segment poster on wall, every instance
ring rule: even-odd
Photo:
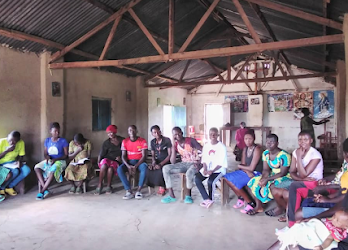
[[[268,97],[268,108],[269,112],[281,112],[292,111],[293,109],[293,94],[291,93],[285,93],[281,94],[269,94]]]
[[[301,111],[301,108],[308,108],[312,114],[313,112],[313,92],[298,92],[294,94],[294,119],[299,120],[301,119],[303,115]]]
[[[246,112],[248,112],[248,96],[246,95],[238,95],[234,96],[225,96],[225,102],[228,103],[232,103],[233,105],[233,111],[237,113]]]
[[[314,100],[314,109],[313,116],[314,114],[314,119],[318,119],[333,118],[334,116],[334,91],[332,90],[325,90],[323,91],[315,91],[313,92]]]

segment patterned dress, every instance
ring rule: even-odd
[[[274,198],[270,191],[270,187],[273,183],[275,187],[284,188],[282,185],[283,182],[289,182],[291,179],[289,174],[278,178],[268,182],[264,187],[259,186],[259,182],[263,176],[258,176],[251,179],[247,184],[250,189],[257,199],[264,203],[268,202]],[[283,150],[278,153],[274,160],[271,160],[269,150],[265,150],[262,156],[262,161],[267,162],[271,170],[270,177],[281,172],[281,167],[290,167],[291,158],[290,154]]]
[[[82,159],[87,158],[89,153],[87,152],[91,150],[91,143],[90,141],[86,141],[84,145],[84,149],[78,154],[75,157],[68,166],[65,171],[65,178],[70,181],[82,181],[84,180],[93,178],[94,174],[94,173],[91,162],[89,161],[85,162],[85,164],[75,165],[75,166],[71,164],[71,163],[75,163]],[[75,145],[74,141],[71,141],[69,145],[69,154],[72,154],[77,151],[79,147]]]
[[[0,186],[3,184],[6,178],[10,171],[10,170],[4,167],[1,167],[0,165]]]

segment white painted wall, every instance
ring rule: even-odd
[[[291,93],[295,92],[293,85],[290,81],[279,81],[275,82],[270,82],[263,88],[263,126],[267,126],[272,127],[272,132],[278,135],[280,139],[280,145],[283,149],[291,151],[297,147],[297,135],[300,131],[300,120],[293,120],[293,112],[268,112],[267,101],[267,94],[274,93]],[[251,92],[245,84],[230,84],[223,87],[221,94],[217,97],[216,94],[220,86],[221,85],[211,85],[201,86],[196,93],[190,95],[188,105],[188,120],[190,125],[194,125],[197,132],[197,130],[199,125],[204,123],[204,104],[209,103],[223,103],[225,95],[247,95]],[[322,78],[313,78],[311,79],[303,79],[297,80],[297,84],[301,91],[309,91],[329,89],[334,89],[333,85],[324,81]],[[234,125],[238,125],[242,121],[250,121],[251,117],[246,113],[236,113],[234,119]],[[336,120],[332,119],[327,125],[327,131],[332,131],[335,135]],[[315,127],[315,132],[316,136],[324,133],[324,126],[320,125]],[[306,74],[311,73],[304,70],[293,68],[293,74]],[[280,72],[277,72],[276,76],[280,76]],[[250,84],[251,87],[254,88],[254,84]],[[232,73],[232,79],[235,74]]]
[[[183,103],[183,99],[187,97],[187,89],[175,88],[160,89],[158,88],[149,88],[148,93],[148,112],[149,116],[148,119],[148,139],[149,143],[153,138],[149,130],[153,125],[157,125],[163,128],[163,105],[182,106],[186,106]],[[171,135],[164,135],[170,138],[171,138]],[[159,98],[159,105],[157,102],[157,98]],[[187,105],[188,100],[186,100]],[[188,109],[187,112],[188,114]]]

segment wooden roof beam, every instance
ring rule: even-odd
[[[329,76],[336,76],[338,72],[322,72],[324,73],[305,74],[301,75],[287,76],[269,77],[265,78],[243,79],[233,80],[227,81],[229,80],[220,81],[222,80],[216,81],[205,81],[197,82],[199,81],[189,82],[181,82],[173,84],[174,83],[165,83],[150,85],[152,84],[147,84],[144,86],[149,88],[160,87],[170,87],[177,86],[175,87],[193,86],[204,85],[225,84],[247,83],[252,82],[261,82],[282,81],[286,80],[285,81],[293,79],[302,79],[315,78]]]
[[[159,45],[153,37],[145,26],[133,10],[131,7],[128,11],[132,17],[138,25],[145,35],[149,40],[154,47],[160,55],[164,55],[165,54],[161,47]]]
[[[187,48],[200,29],[208,18],[211,13],[215,8],[219,2],[221,0],[214,0],[214,2],[213,2],[205,13],[192,31],[184,43],[181,47],[178,52],[184,52]]]
[[[279,4],[265,0],[246,0],[246,1],[274,10],[303,19],[309,21],[319,24],[323,25],[339,30],[343,31],[343,25],[340,23],[333,20],[315,15],[299,10],[292,8]]]
[[[51,60],[52,62],[55,61],[60,58],[73,49],[88,39],[99,31],[101,30],[110,23],[116,19],[121,16],[131,8],[137,4],[142,0],[133,0],[121,8],[116,12],[104,21],[102,22],[94,28],[78,39],[60,51],[57,52],[52,55]]]
[[[213,49],[186,52],[180,53],[174,53],[171,55],[171,59],[176,60],[203,59],[217,57],[225,57],[227,56],[249,54],[269,50],[275,50],[296,48],[310,46],[314,46],[326,44],[335,44],[344,42],[344,38],[342,34],[338,34],[336,35],[332,35],[308,38],[297,39],[291,40],[248,45],[242,46]],[[169,56],[167,55],[162,55],[148,56],[136,58],[113,60],[78,62],[73,62],[51,63],[49,68],[82,68],[106,66],[114,66],[134,64],[140,64],[164,62],[169,61]]]
[[[120,21],[121,21],[122,17],[121,15],[120,17],[115,20],[113,25],[111,29],[108,37],[105,44],[102,52],[99,58],[99,60],[104,60],[106,53],[111,43],[117,28]]]

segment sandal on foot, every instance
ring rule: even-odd
[[[4,199],[5,201],[5,196],[4,195],[0,195],[0,201],[1,203]]]
[[[200,205],[202,207],[206,207],[207,205],[207,201],[209,200],[205,200],[201,202]]]
[[[251,205],[247,204],[247,206],[243,209],[240,210],[240,212],[244,214],[248,214],[249,211],[254,209]]]
[[[260,212],[258,212],[253,209],[249,210],[245,213],[248,215],[252,215],[251,216],[258,214]]]
[[[82,190],[81,187],[77,187],[75,193],[76,194],[82,194]]]
[[[109,194],[107,195],[112,194],[112,187],[110,186],[111,187],[106,187],[105,192],[106,190],[106,194]]]
[[[278,216],[282,214],[283,214],[283,212],[279,213],[277,213],[275,212],[277,208],[272,208],[274,209],[271,209],[265,212],[266,215],[272,217]]]
[[[162,203],[167,204],[172,203],[176,201],[176,198],[170,197],[172,196],[168,196],[162,199],[161,200]]]
[[[101,188],[96,188],[95,192],[94,190],[94,195],[100,195],[101,193]]]
[[[287,218],[286,215],[284,215],[278,218],[279,223],[280,222],[287,222]]]
[[[75,187],[71,187],[71,188],[68,193],[70,194],[74,194],[76,190],[76,188]]]
[[[238,209],[244,206],[245,206],[244,200],[238,199],[236,204],[232,206],[234,207],[232,208]]]
[[[5,192],[9,195],[12,196],[16,196],[17,194],[17,192],[12,188],[5,188]]]
[[[51,193],[47,190],[45,190],[43,194],[43,198],[45,198]]]
[[[192,204],[193,202],[193,200],[191,196],[186,196],[184,200],[184,203],[187,204]]]
[[[38,193],[36,197],[36,200],[43,200],[44,198],[43,194],[42,193]]]
[[[157,195],[162,196],[164,196],[166,192],[166,189],[162,187],[159,187],[157,194]]]
[[[208,200],[206,204],[206,208],[208,209],[209,208],[213,205],[214,201],[210,200]]]

